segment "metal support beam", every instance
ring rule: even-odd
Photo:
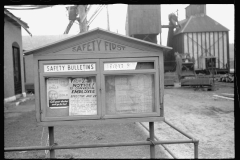
[[[175,26],[171,25],[162,25],[161,28],[177,28]]]
[[[198,141],[194,143],[194,158],[197,159],[198,159],[198,149],[199,141]]]
[[[22,151],[39,150],[48,150],[53,149],[51,150],[62,149],[70,149],[87,148],[91,148],[108,147],[114,147],[127,146],[131,146],[148,145],[152,145],[152,142],[149,141],[140,141],[138,142],[131,142],[111,143],[94,144],[74,145],[65,145],[59,146],[61,145],[45,146],[40,146],[22,147],[12,147],[4,148],[4,152]],[[164,141],[153,141],[153,142],[155,145],[166,144],[178,144],[189,143],[193,143],[193,141],[191,140],[168,140]]]
[[[170,123],[167,121],[166,120],[166,119],[163,121],[173,128],[184,135],[185,136],[193,140],[194,140],[194,138],[186,133],[185,133],[181,130],[178,128],[174,126]]]
[[[55,158],[55,150],[53,149],[52,148],[54,144],[54,127],[48,127],[49,133],[49,139],[50,153],[50,158]]]
[[[163,144],[162,143],[163,148],[168,151],[168,152],[172,157],[176,159],[176,156]],[[138,123],[149,132],[149,129],[140,122]],[[154,136],[154,137],[156,141],[160,141],[155,135]]]
[[[150,141],[154,144],[150,145],[150,158],[155,158],[155,144],[153,143],[154,139],[154,122],[149,122],[149,126],[150,136]]]

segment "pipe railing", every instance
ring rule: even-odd
[[[148,138],[147,141],[130,142],[112,143],[92,144],[71,145],[63,145],[61,146],[56,143],[51,143],[50,146],[41,146],[21,147],[8,147],[4,148],[4,152],[26,151],[39,150],[48,150],[54,153],[53,151],[59,149],[68,149],[87,148],[92,148],[107,147],[111,147],[130,146],[149,145],[152,146],[158,145],[162,145],[174,159],[175,158],[177,157],[163,144],[177,144],[190,143],[194,143],[194,158],[198,159],[198,147],[199,141],[195,139],[191,136],[186,133],[185,133],[178,128],[174,126],[170,123],[167,121],[165,120],[163,121],[174,129],[186,136],[186,137],[190,139],[184,140],[168,140],[162,141],[160,140],[156,137],[154,135],[154,131],[152,131],[153,134],[150,134],[150,141]],[[151,157],[155,157],[155,155],[155,154],[154,152],[149,154],[154,154],[154,155],[151,155]],[[153,129],[154,129],[153,124],[149,127]],[[146,127],[143,127],[146,129],[150,132]],[[55,156],[56,155],[52,156],[55,157]]]
[[[196,158],[197,160],[198,156],[198,148],[199,140],[196,140],[195,138],[188,134],[184,132],[180,129],[169,122],[165,119],[164,122],[171,127],[186,137],[190,139],[190,143],[193,143],[194,145],[194,158]],[[164,149],[166,149],[171,156],[176,159],[177,156],[172,153],[163,143],[162,145]],[[146,127],[140,122],[139,122],[148,132],[150,130]],[[159,141],[159,140],[155,135],[154,137],[155,139]],[[188,143],[187,141],[186,143]]]

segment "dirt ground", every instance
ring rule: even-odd
[[[139,127],[136,123],[118,123],[114,124],[108,124],[85,126],[55,126],[54,128],[55,142],[60,145],[65,145],[88,144],[111,143],[124,142],[128,142],[145,141],[148,137]],[[34,100],[30,100],[18,106],[13,107],[6,107],[5,113],[4,115],[5,119],[4,124],[4,147],[18,147],[41,146],[46,146],[48,132],[47,127],[37,126],[36,119],[36,113],[34,109]],[[114,147],[94,148],[75,149],[57,150],[56,149],[55,154],[56,158],[72,159],[73,158],[90,158],[94,159],[101,158],[105,159],[108,158],[140,158],[138,159],[146,158],[150,158],[150,150],[148,144],[144,146]],[[9,159],[41,159],[48,158],[50,154],[46,154],[43,150],[39,151],[27,151],[9,152],[5,152],[4,158]],[[156,149],[156,158],[168,158],[167,154],[157,146]]]
[[[220,98],[216,98],[212,95],[221,95],[221,93],[229,93],[234,94],[234,83],[217,83],[218,90],[214,91],[202,91],[200,90],[194,91],[194,89],[189,87],[182,87],[178,89],[170,88],[165,88],[164,93],[165,91],[164,97],[165,117],[169,122],[183,131],[188,134],[199,140],[199,158],[235,158],[235,145],[234,124],[235,120],[234,115],[234,101]],[[155,135],[161,140],[187,139],[186,137],[171,128],[163,122],[155,122]],[[178,158],[194,158],[194,149],[193,144],[172,144],[170,145],[166,145],[174,154]],[[147,128],[148,124],[143,123]]]
[[[234,123],[235,123],[234,112],[234,101],[214,97],[213,95],[221,95],[221,93],[234,93],[234,85],[229,83],[218,83],[218,90],[214,91],[205,91],[199,90],[195,91],[190,87],[183,87],[179,88],[165,87],[164,104],[164,112],[166,120],[190,135],[199,140],[199,158],[235,158]],[[144,140],[148,137],[139,129],[135,123],[130,123],[126,124],[120,124],[99,126],[81,127],[77,126],[55,127],[56,137],[55,139],[58,144],[101,143],[119,142],[140,141]],[[32,100],[15,107],[6,107],[4,126],[4,147],[33,146],[46,145],[47,133],[47,129],[36,125],[34,106],[34,101]],[[149,146],[141,146],[137,147],[113,147],[89,149],[57,150],[56,154],[58,158],[149,158]],[[155,135],[161,140],[187,139],[187,138],[171,128],[163,122],[155,122]],[[166,146],[172,151],[177,158],[194,158],[193,144],[172,144]],[[28,151],[26,152],[5,152],[5,158],[45,158],[45,151]],[[160,151],[161,145],[157,150],[157,158],[172,158],[166,152]],[[147,128],[149,123],[143,123]]]

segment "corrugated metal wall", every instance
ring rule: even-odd
[[[227,69],[226,65],[229,61],[228,38],[228,32],[200,32],[198,33],[187,33],[179,34],[174,37],[174,45],[175,51],[177,51],[181,53],[190,53],[190,57],[194,57],[195,61],[195,69],[205,69],[203,62],[203,59],[201,59],[201,56],[206,57],[216,56],[216,68],[223,69]]]

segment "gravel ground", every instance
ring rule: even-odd
[[[188,134],[199,140],[199,158],[235,158],[235,144],[234,125],[235,121],[234,112],[234,101],[220,98],[216,98],[212,95],[220,95],[223,93],[229,93],[233,94],[234,92],[233,84],[218,83],[218,90],[214,91],[203,91],[199,90],[195,92],[193,88],[186,87],[165,89],[164,102],[165,112],[165,117],[169,122],[183,131]],[[164,123],[162,122],[155,122],[155,134],[160,140],[189,139],[187,138]],[[194,158],[194,149],[193,144],[175,144],[166,146],[174,153],[177,158]],[[147,128],[148,124],[144,123]]]

